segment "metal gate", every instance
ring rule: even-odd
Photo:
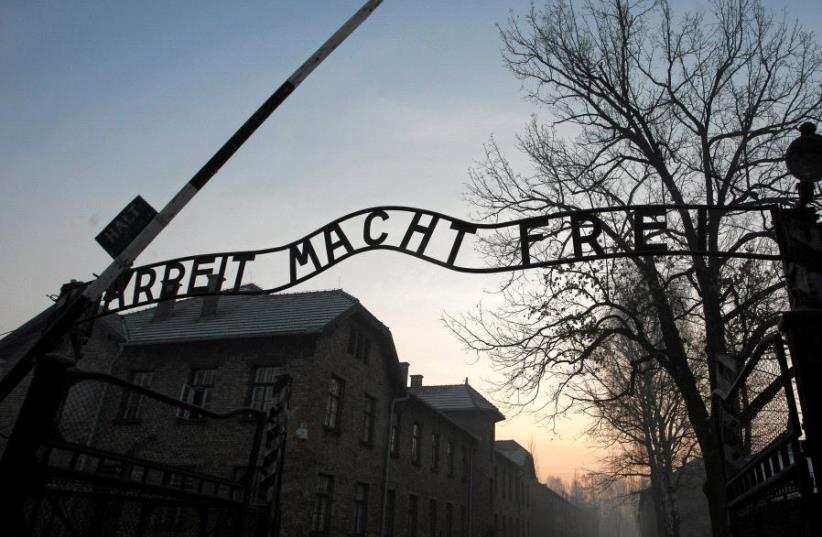
[[[155,536],[246,536],[270,534],[277,529],[271,526],[272,505],[271,476],[281,473],[282,453],[273,458],[262,450],[279,450],[285,430],[282,395],[287,396],[290,379],[283,377],[278,383],[277,406],[269,413],[244,407],[223,414],[190,404],[105,374],[82,371],[51,356],[38,365],[17,422],[3,456],[3,493],[5,526],[9,535],[150,537]]]
[[[815,483],[811,459],[805,452],[800,423],[800,412],[796,405],[794,370],[789,363],[790,359],[780,333],[775,333],[764,340],[744,363],[742,369],[724,394],[719,390],[721,435],[726,470],[727,494],[733,535],[793,536],[814,535],[811,525],[816,514],[811,512],[811,507],[818,498],[818,489]]]

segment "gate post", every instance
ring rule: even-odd
[[[32,380],[0,463],[0,517],[5,535],[12,537],[30,536],[31,528],[27,528],[24,511],[26,499],[42,493],[46,477],[44,470],[37,464],[38,450],[53,432],[54,419],[65,397],[68,388],[65,382],[65,371],[75,364],[73,360],[57,354],[47,354],[38,361],[34,370]]]
[[[783,266],[789,297],[790,311],[783,313],[779,327],[787,336],[802,415],[802,427],[806,440],[802,450],[810,460],[818,487],[822,465],[822,224],[817,223],[817,213],[811,206],[816,183],[822,180],[822,136],[816,134],[816,126],[812,123],[804,123],[799,128],[800,136],[791,143],[785,153],[785,161],[788,172],[798,179],[799,202],[797,208],[772,211],[777,241],[783,258]],[[808,489],[805,493],[812,504],[807,512],[811,531],[819,530],[819,495]]]
[[[802,411],[802,428],[805,433],[807,453],[811,458],[816,472],[820,471],[820,450],[822,446],[822,224],[816,222],[817,214],[809,207],[774,211],[777,238],[782,255],[786,258],[783,263],[791,310],[783,313],[779,328],[786,333],[796,380],[798,394]]]

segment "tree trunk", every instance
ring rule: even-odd
[[[649,263],[646,267],[647,279],[659,320],[669,362],[665,366],[683,397],[690,421],[698,440],[706,471],[706,484],[704,490],[708,500],[713,537],[730,537],[730,531],[727,512],[727,502],[722,457],[718,437],[711,421],[711,414],[706,407],[698,388],[696,380],[689,366],[687,356],[682,339],[674,321],[674,316],[666,295],[659,283],[654,265]],[[722,347],[717,342],[717,328],[712,329],[706,321],[707,351],[709,362]],[[714,317],[712,308],[707,308],[706,319]]]
[[[717,442],[712,442],[710,447],[702,446],[706,478],[704,489],[708,502],[713,537],[731,537],[726,491],[722,460]]]

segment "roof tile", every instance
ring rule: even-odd
[[[505,418],[495,405],[491,403],[472,387],[467,384],[421,386],[409,388],[410,392],[422,399],[438,410],[445,411],[476,410],[491,412],[496,415],[498,422]]]
[[[340,290],[262,295],[246,295],[220,296],[216,314],[202,317],[201,312],[204,297],[176,301],[173,315],[160,321],[153,320],[156,307],[123,316],[128,345],[267,336],[309,334],[320,333],[326,326],[359,302],[356,298]]]

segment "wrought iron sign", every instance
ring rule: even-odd
[[[492,273],[553,266],[567,263],[644,255],[661,256],[694,255],[778,260],[778,255],[737,250],[707,251],[706,228],[714,219],[742,213],[768,211],[776,206],[747,206],[743,208],[720,208],[697,205],[645,205],[562,212],[532,218],[496,223],[473,223],[428,210],[399,206],[374,207],[350,213],[291,243],[266,249],[217,253],[179,258],[138,267],[125,272],[102,296],[102,313],[116,312],[164,300],[211,294],[259,294],[281,291],[305,281],[356,254],[374,250],[387,250],[401,252],[455,271],[470,273]],[[520,245],[493,265],[486,265],[475,253],[476,241],[494,237]],[[244,287],[251,271],[258,276],[278,278],[275,284],[263,289]],[[696,244],[687,244],[678,239],[684,226],[695,226]],[[682,211],[687,211],[687,222],[683,221]]]

